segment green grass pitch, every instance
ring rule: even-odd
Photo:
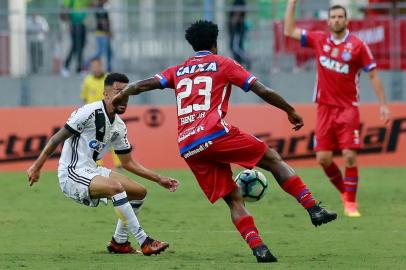
[[[111,205],[92,208],[82,206],[65,197],[60,191],[55,173],[43,173],[41,180],[33,187],[28,186],[25,173],[0,173],[1,190],[0,219],[0,269],[195,269],[392,269],[406,269],[406,168],[363,168],[361,172],[359,199],[362,218],[354,219],[344,217],[338,194],[319,169],[303,169],[297,170],[318,199],[327,207],[338,212],[339,218],[332,223],[316,228],[312,226],[308,215],[295,200],[283,192],[269,174],[265,174],[270,180],[270,191],[260,202],[246,204],[256,220],[257,226],[265,242],[279,259],[278,263],[271,265],[258,265],[254,257],[231,223],[226,205],[222,202],[211,205],[206,199],[189,171],[166,171],[161,173],[180,179],[182,184],[176,193],[170,193],[155,184],[140,180],[149,190],[148,196],[139,218],[143,227],[152,237],[169,242],[171,246],[166,252],[158,256],[126,255],[110,255],[104,249],[114,230],[116,218]]]

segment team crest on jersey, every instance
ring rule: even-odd
[[[344,51],[341,56],[342,59],[347,62],[351,60],[352,56],[352,54],[348,51]]]
[[[83,129],[83,125],[84,124],[81,123],[77,124],[77,128],[76,126],[77,130],[77,131],[81,132]]]
[[[339,53],[339,49],[338,48],[334,48],[331,53],[332,58],[333,57],[337,57]]]
[[[217,63],[215,62],[207,62],[209,63],[196,64],[189,66],[183,66],[178,69],[176,73],[176,76],[180,76],[188,74],[192,74],[198,72],[217,72]]]
[[[329,45],[325,44],[323,47],[323,51],[327,53],[331,50],[331,47]]]
[[[95,139],[93,140],[91,140],[88,145],[90,146],[88,147],[98,152],[99,153],[101,153],[104,149],[106,145],[106,144]]]

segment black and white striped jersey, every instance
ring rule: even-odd
[[[65,126],[74,135],[65,141],[59,163],[59,169],[70,167],[74,169],[88,167],[93,168],[97,166],[95,162],[103,157],[112,146],[117,154],[123,154],[131,152],[132,148],[127,137],[127,129],[125,123],[117,114],[112,122],[109,120],[104,103],[103,101],[97,101],[83,106],[72,113]]]

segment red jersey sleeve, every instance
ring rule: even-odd
[[[241,88],[246,92],[248,92],[250,88],[251,85],[256,81],[256,77],[251,74],[247,70],[234,60],[230,59],[227,59],[226,62],[227,67],[224,72],[225,76],[227,76],[228,80],[231,84],[235,85]]]
[[[366,42],[362,42],[362,44],[360,54],[360,59],[361,63],[360,64],[364,71],[367,72],[368,72],[373,69],[376,68],[376,63],[371,51],[367,44],[364,43]]]
[[[170,67],[159,73],[153,76],[160,81],[160,83],[163,89],[166,88],[170,88],[174,89],[175,88],[174,83],[174,78],[176,70],[176,67]]]
[[[314,48],[314,45],[318,39],[319,40],[324,34],[325,33],[318,31],[310,31],[303,29],[302,29],[300,41],[301,46],[303,47],[307,47]]]

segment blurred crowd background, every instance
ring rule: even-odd
[[[57,106],[82,104],[84,98],[80,95],[87,75],[115,71],[127,73],[132,80],[151,76],[169,66],[177,64],[194,52],[184,40],[184,29],[196,19],[214,20],[220,27],[219,44],[220,52],[239,61],[249,69],[262,81],[270,85],[292,102],[309,103],[311,99],[315,78],[315,62],[311,55],[292,44],[283,36],[282,23],[287,1],[282,0],[94,0],[1,0],[0,5],[0,106]],[[311,0],[298,0],[297,15],[300,25],[307,28],[324,30],[328,7],[333,4],[341,4],[347,8],[355,32],[370,45],[373,52],[377,57],[382,79],[390,101],[402,101],[406,99],[405,87],[406,49],[406,1],[384,0],[333,0],[329,1]],[[173,95],[168,91],[162,95],[155,93],[142,95],[130,101],[136,104],[173,104]],[[241,91],[234,91],[230,102],[239,103],[253,103],[262,102],[254,95],[245,94]],[[365,102],[375,102],[373,91],[366,79],[367,75],[361,77],[361,99]]]

